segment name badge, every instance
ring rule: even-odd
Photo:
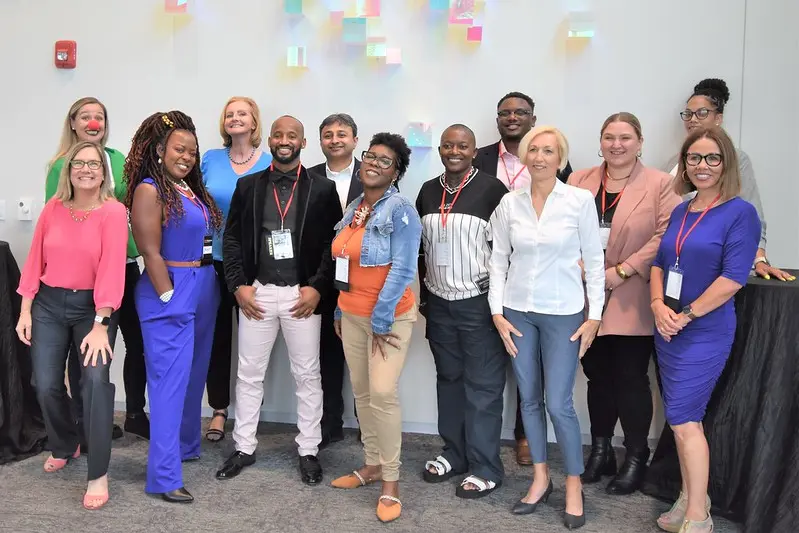
[[[271,232],[272,253],[275,260],[294,259],[293,246],[291,235],[291,230],[286,229],[284,230],[276,230]]]
[[[205,235],[203,239],[203,245],[201,263],[203,266],[212,264],[213,260],[212,249],[212,235]]]
[[[683,278],[683,273],[678,267],[670,267],[667,274],[666,286],[664,303],[675,312],[681,311],[680,300]]]
[[[611,224],[609,223],[601,222],[599,232],[600,230],[600,239],[602,246],[602,250],[607,250],[610,235],[611,231]]]
[[[435,243],[434,252],[435,262],[436,266],[443,267],[451,266],[451,261],[450,246],[444,233]]]
[[[337,290],[347,292],[349,291],[349,256],[335,256],[335,272],[334,285]]]

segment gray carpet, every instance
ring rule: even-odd
[[[567,531],[561,523],[564,500],[562,468],[557,446],[550,446],[555,491],[550,501],[531,516],[515,517],[508,509],[528,487],[532,471],[516,466],[512,446],[503,447],[503,460],[507,470],[505,486],[485,499],[467,502],[454,496],[456,480],[432,486],[422,481],[419,472],[425,461],[438,455],[440,442],[436,436],[407,434],[404,438],[401,495],[404,506],[400,520],[384,526],[374,516],[379,489],[377,485],[350,491],[331,488],[328,481],[360,465],[363,457],[354,431],[348,430],[346,439],[319,453],[326,474],[323,486],[307,487],[299,480],[294,439],[296,429],[287,425],[263,424],[259,430],[258,462],[233,480],[218,482],[213,476],[233,447],[230,436],[217,445],[205,442],[202,460],[184,464],[184,481],[197,500],[191,505],[170,504],[144,493],[147,442],[128,436],[114,442],[110,471],[111,499],[104,509],[92,513],[81,508],[86,472],[86,458],[82,457],[57,474],[45,474],[42,467],[46,454],[0,467],[0,531],[20,533],[211,532],[300,532],[327,531],[347,533],[379,531],[407,531],[464,532],[479,531],[503,532],[520,531],[553,532]],[[587,525],[580,531],[599,533],[638,533],[659,531],[653,521],[668,505],[638,493],[629,497],[610,497],[604,493],[602,485],[592,485],[585,488]],[[736,526],[720,518],[716,520],[716,533],[739,532]]]

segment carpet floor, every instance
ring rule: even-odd
[[[325,476],[322,486],[308,487],[301,483],[298,474],[294,427],[280,424],[261,424],[256,463],[233,480],[217,481],[213,476],[232,449],[231,435],[218,444],[203,442],[203,458],[183,465],[185,485],[197,500],[191,505],[170,504],[143,492],[148,443],[128,435],[114,442],[109,475],[111,499],[101,511],[89,512],[81,507],[86,475],[86,457],[81,457],[56,474],[47,474],[41,469],[47,453],[0,467],[0,531],[17,533],[214,532],[304,532],[323,531],[349,533],[380,531],[493,532],[535,531],[541,533],[566,531],[561,519],[565,504],[561,457],[556,445],[550,445],[550,460],[555,488],[552,498],[532,515],[517,517],[509,512],[511,505],[525,492],[531,480],[531,468],[516,465],[512,446],[503,446],[502,453],[507,475],[502,488],[478,501],[464,501],[455,496],[456,479],[433,486],[422,481],[420,473],[424,463],[440,453],[440,440],[437,436],[409,434],[404,436],[401,482],[402,516],[398,521],[383,526],[374,515],[379,485],[348,491],[330,488],[329,481],[361,465],[362,452],[354,430],[347,430],[346,438],[319,453]],[[585,486],[587,524],[580,530],[586,533],[635,533],[656,532],[655,518],[670,506],[639,493],[626,497],[614,497],[604,494],[604,483]],[[717,517],[715,533],[739,532],[738,526]]]

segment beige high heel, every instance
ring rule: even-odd
[[[687,499],[687,495],[681,491],[678,498],[670,509],[670,510],[660,515],[657,520],[657,524],[660,529],[672,533],[679,533],[682,529],[688,504]],[[711,499],[706,495],[706,505],[705,509],[709,517],[709,513],[711,506]]]
[[[714,524],[709,512],[705,520],[701,521],[684,520],[684,521],[678,533],[713,533],[714,529]]]

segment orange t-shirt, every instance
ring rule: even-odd
[[[332,249],[333,257],[344,255],[349,256],[349,291],[341,291],[339,295],[338,304],[342,311],[361,317],[370,317],[390,270],[390,265],[370,267],[361,267],[360,258],[365,225],[354,229],[349,225],[344,227],[337,237],[333,240]],[[395,309],[395,317],[412,310],[414,303],[414,295],[409,285],[405,290]]]

